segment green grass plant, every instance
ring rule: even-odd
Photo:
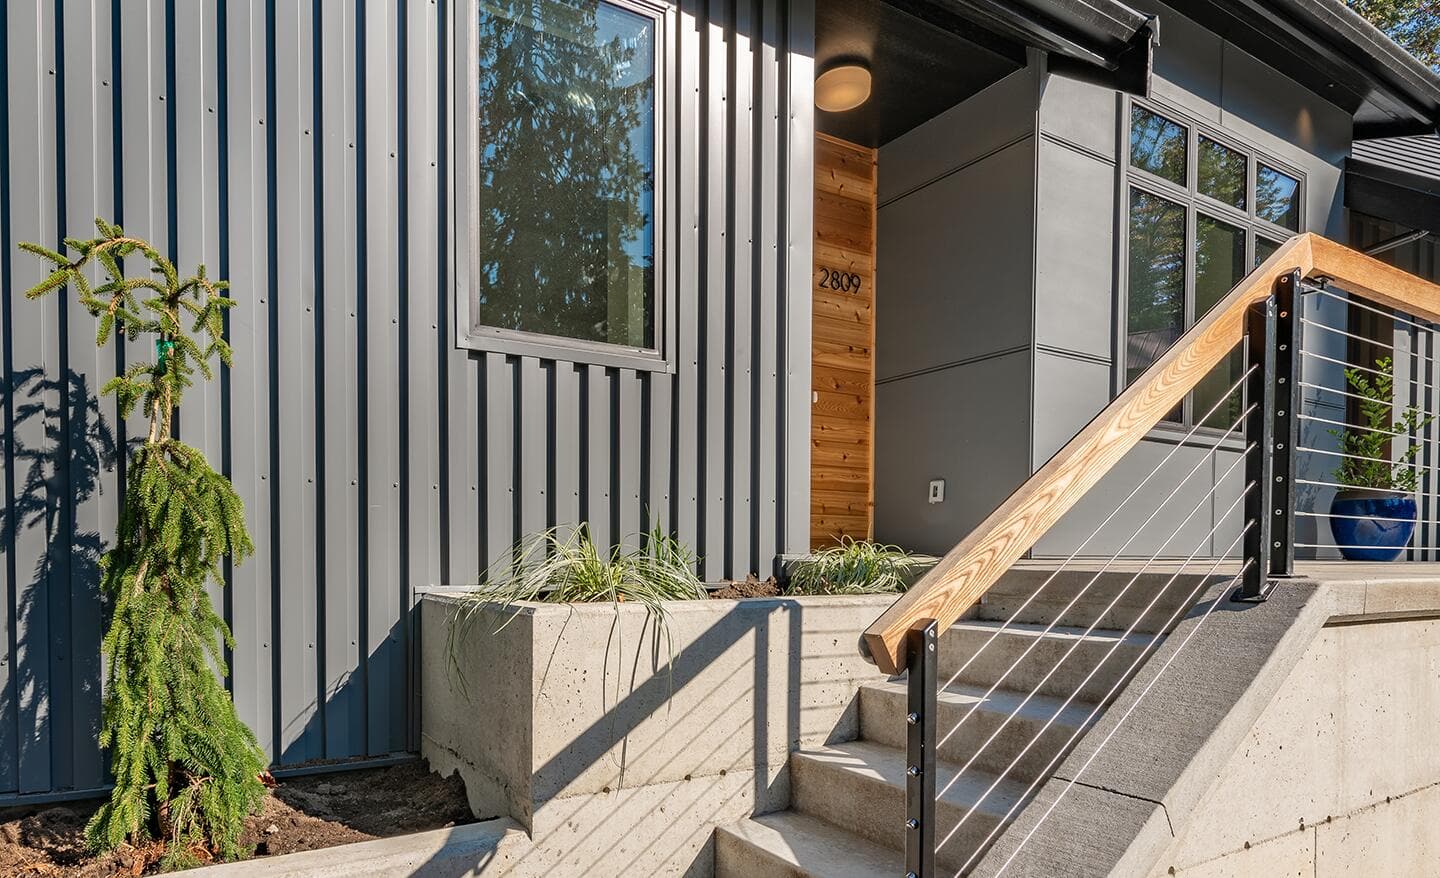
[[[842,537],[838,545],[820,550],[796,564],[791,572],[787,595],[843,595],[893,593],[904,591],[914,574],[930,561],[910,554],[896,546]]]

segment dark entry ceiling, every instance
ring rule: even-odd
[[[869,101],[854,110],[832,114],[816,109],[818,130],[862,145],[881,146],[1025,65],[1025,50],[1019,43],[1011,42],[920,0],[821,0],[816,5],[816,74],[845,62],[862,62],[872,71],[873,89]]]

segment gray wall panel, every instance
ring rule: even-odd
[[[1034,450],[1031,464],[1033,470],[1038,470],[1096,414],[1094,400],[1108,397],[1111,380],[1110,362],[1082,358],[1071,354],[1037,349],[1034,355]]]
[[[1040,103],[1041,123],[1046,134],[1103,157],[1116,156],[1118,94],[1112,90],[1060,76],[1046,76],[1044,80]]]
[[[1213,513],[1213,458],[1220,454],[1205,448],[1144,441],[1131,450],[1092,490],[1048,532],[1034,550],[1035,557],[1068,557],[1072,552],[1081,557],[1108,557],[1117,553],[1130,557],[1188,558],[1193,552],[1202,557],[1209,553]],[[1141,488],[1142,481],[1158,466],[1164,467]],[[1138,488],[1134,498],[1121,504]]]
[[[1034,220],[1034,139],[1029,137],[880,206],[877,214],[876,380],[885,381],[1027,345],[1031,338]],[[892,165],[903,166],[903,160],[893,160],[888,145],[879,151],[879,175]]]
[[[999,504],[1030,472],[1026,444],[1013,440],[1030,432],[1030,356],[1026,350],[876,385],[876,416],[875,538],[881,542],[894,543],[915,551],[943,554]],[[935,505],[927,502],[928,481],[946,479],[946,501]]]
[[[0,575],[9,610],[0,614],[0,797],[99,787],[105,780],[95,737],[100,696],[95,561],[115,526],[122,471],[114,449],[144,423],[118,424],[114,404],[95,396],[118,360],[93,348],[93,321],[62,298],[30,303],[13,294],[40,277],[40,265],[15,253],[14,242],[88,233],[94,215],[111,216],[189,265],[201,260],[234,285],[229,331],[238,366],[190,396],[178,431],[230,474],[243,498],[258,553],[230,573],[233,589],[218,595],[236,636],[232,684],[238,709],[278,765],[414,750],[412,637],[407,618],[414,586],[471,582],[524,532],[592,517],[606,541],[662,523],[704,553],[707,578],[768,574],[776,552],[802,550],[808,541],[809,274],[811,262],[811,3],[807,0],[682,2],[674,17],[677,70],[670,96],[671,130],[667,283],[677,292],[673,371],[644,372],[457,349],[453,322],[455,289],[467,289],[468,130],[461,88],[467,3],[402,4],[391,0],[132,2],[26,2],[4,6],[0,226],[3,284],[0,486],[5,490]]]
[[[1032,65],[1009,75],[934,118],[885,145],[881,157],[886,169],[877,178],[879,204],[884,204],[999,150],[1034,132],[1038,66]]]
[[[1038,171],[1038,203],[1044,207],[1036,213],[1035,306],[1035,341],[1039,344],[1111,361],[1114,335],[1113,283],[1115,263],[1115,165],[1079,147],[1045,137],[1040,140]],[[1116,99],[1109,93],[1108,121],[1113,133]],[[1065,81],[1052,76],[1050,82]]]
[[[877,221],[875,505],[875,538],[922,551],[944,553],[1029,474],[1035,226],[1037,63],[1004,79],[880,149],[877,174],[882,194]],[[938,477],[948,482],[945,502],[928,504],[927,485]]]

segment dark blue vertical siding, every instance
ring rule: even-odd
[[[244,498],[257,555],[227,573],[232,589],[215,592],[235,633],[231,685],[241,713],[278,766],[416,750],[410,610],[414,587],[470,581],[524,531],[591,518],[599,535],[619,540],[659,522],[702,552],[706,578],[768,574],[775,552],[803,549],[808,535],[811,0],[683,0],[676,6],[669,161],[678,172],[668,202],[667,283],[677,294],[675,370],[651,372],[461,350],[454,345],[454,290],[464,285],[464,194],[455,185],[464,110],[450,28],[470,16],[466,0],[402,3],[397,0],[10,0],[0,13],[0,369],[0,590],[0,801],[104,787],[104,762],[95,744],[101,694],[96,563],[118,519],[123,443],[142,427],[96,393],[126,360],[93,347],[93,321],[61,296],[34,303],[17,296],[41,271],[14,243],[87,234],[99,214],[163,245],[186,269],[201,261],[231,281],[238,304],[228,321],[238,367],[189,395],[178,430],[225,468]]]

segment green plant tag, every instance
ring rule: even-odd
[[[155,343],[157,362],[157,368],[162,372],[165,368],[167,359],[174,347],[174,341],[166,339],[158,339]]]

